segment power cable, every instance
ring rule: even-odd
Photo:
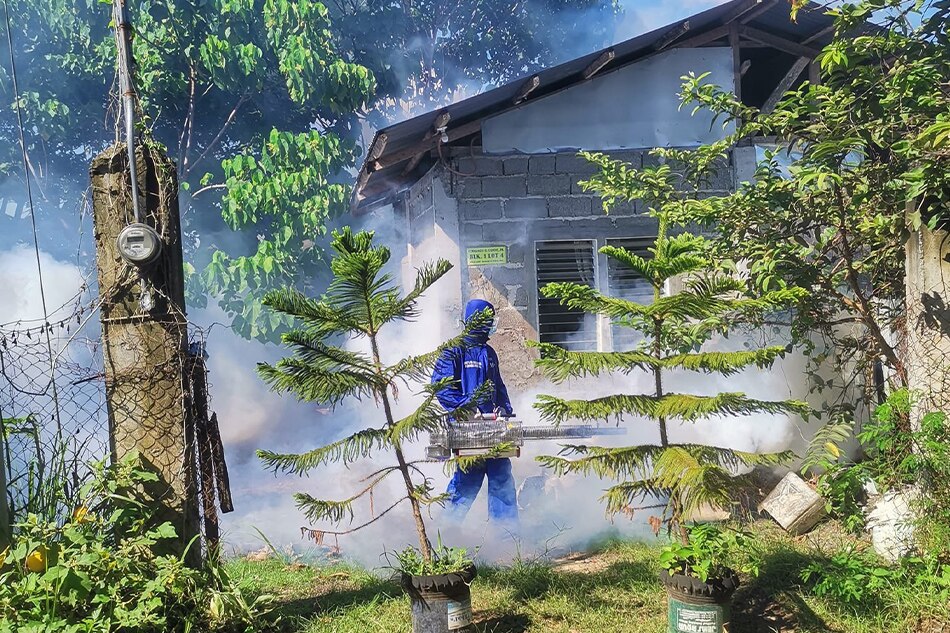
[[[32,190],[22,114],[22,105],[19,91],[11,23],[9,15],[8,0],[3,0],[6,32],[9,49],[11,74],[14,95],[19,137],[31,223],[39,285],[40,294],[44,323],[44,329],[49,357],[50,383],[54,405],[54,411],[57,428],[57,439],[59,444],[62,431],[58,393],[55,377],[55,361],[51,339],[51,329],[48,322],[49,318],[38,239],[38,234],[35,209],[32,194]]]

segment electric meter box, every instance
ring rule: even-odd
[[[161,252],[161,239],[157,232],[151,227],[141,223],[133,223],[123,228],[118,235],[117,244],[119,252],[123,259],[137,266],[143,266],[153,262]]]

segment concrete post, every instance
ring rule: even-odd
[[[932,411],[943,411],[950,414],[950,233],[946,226],[932,230],[922,225],[918,231],[912,231],[906,246],[906,345],[906,363],[908,386],[917,399],[911,411],[911,426],[918,429],[921,416]]]
[[[180,554],[197,533],[198,523],[192,433],[186,410],[187,323],[184,308],[184,287],[176,172],[173,163],[162,152],[146,145],[137,148],[136,157],[141,221],[155,229],[161,238],[161,253],[158,260],[141,270],[120,258],[117,243],[118,232],[133,220],[128,159],[124,144],[116,144],[93,159],[91,170],[95,236],[100,296],[104,362],[111,449],[114,460],[138,451],[146,468],[154,472],[160,479],[147,493],[157,500],[157,522],[171,521],[180,536],[171,552]],[[194,562],[200,559],[197,545],[192,547]]]

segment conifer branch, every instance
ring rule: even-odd
[[[529,342],[529,346],[540,349],[541,357],[536,363],[546,376],[557,383],[573,378],[596,376],[606,373],[628,374],[636,369],[647,370],[659,367],[665,369],[682,369],[729,375],[750,366],[765,368],[788,351],[784,345],[746,351],[685,353],[659,358],[643,352],[573,352],[553,344]]]
[[[767,368],[771,366],[775,360],[788,352],[788,348],[784,346],[773,346],[760,349],[725,352],[716,351],[678,354],[666,357],[659,362],[664,369],[684,369],[692,371],[700,371],[708,373],[719,373],[723,375],[730,375],[749,367]]]
[[[559,300],[561,304],[571,309],[600,314],[614,318],[624,318],[636,315],[646,316],[648,310],[648,306],[622,299],[607,296],[602,294],[590,286],[566,282],[548,283],[540,289],[541,294],[545,297]]]
[[[270,308],[303,321],[309,331],[321,339],[334,334],[347,333],[365,335],[365,329],[358,320],[345,312],[334,308],[324,302],[315,301],[293,288],[287,288],[267,292],[262,301],[263,305]]]
[[[810,410],[806,403],[798,401],[768,401],[749,398],[740,393],[722,393],[712,396],[699,396],[690,394],[668,393],[660,397],[638,394],[633,395],[617,394],[591,400],[566,400],[542,394],[534,405],[543,420],[558,423],[571,419],[592,420],[610,420],[625,415],[632,415],[653,418],[677,419],[692,422],[706,417],[748,415],[755,413],[765,413],[774,414],[783,413],[807,416]]]
[[[257,366],[257,373],[272,390],[293,393],[301,400],[321,403],[336,404],[347,397],[361,398],[373,396],[380,388],[378,377],[370,373],[349,370],[329,371],[299,358],[283,358],[275,366],[260,362]]]
[[[452,264],[443,258],[432,262],[428,262],[417,269],[416,278],[413,288],[403,297],[384,307],[380,312],[383,321],[388,322],[394,319],[411,320],[418,316],[416,305],[417,301],[425,291],[452,269]]]
[[[471,336],[475,331],[489,327],[493,317],[487,313],[478,313],[470,318],[458,335],[446,341],[434,350],[423,354],[407,357],[386,368],[383,373],[389,382],[399,379],[423,382],[428,380],[435,364],[444,352],[462,346],[467,338]]]
[[[302,454],[284,454],[261,450],[257,450],[257,456],[263,461],[266,468],[276,473],[280,472],[290,474],[303,475],[320,466],[337,461],[348,464],[371,455],[372,451],[389,446],[389,433],[387,429],[364,429],[343,439]]]
[[[637,369],[645,369],[653,367],[656,361],[652,356],[641,352],[578,352],[568,351],[558,345],[528,341],[528,345],[540,350],[541,357],[535,362],[545,375],[558,384],[570,378],[577,378],[589,376],[597,376],[603,373],[612,372],[627,374]]]

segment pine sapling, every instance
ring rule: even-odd
[[[433,495],[433,484],[404,453],[404,444],[440,426],[445,414],[435,395],[446,386],[446,381],[423,385],[423,402],[407,416],[397,420],[393,409],[398,387],[424,382],[442,351],[460,344],[473,329],[484,325],[485,318],[473,318],[462,333],[431,352],[386,364],[382,346],[387,342],[380,332],[396,321],[412,321],[418,314],[417,302],[421,295],[452,268],[449,262],[442,259],[418,269],[414,287],[403,296],[385,267],[391,258],[389,249],[373,244],[373,232],[353,233],[349,227],[333,234],[332,282],[321,299],[308,298],[292,288],[267,293],[264,304],[295,319],[300,326],[281,337],[294,354],[274,364],[259,363],[258,373],[273,390],[292,393],[301,400],[336,405],[348,398],[373,400],[381,414],[378,425],[366,427],[342,439],[300,454],[280,454],[264,450],[257,453],[269,470],[303,475],[332,461],[347,464],[391,450],[395,463],[380,468],[365,478],[366,485],[351,497],[341,500],[318,499],[304,492],[294,495],[298,506],[311,522],[327,521],[334,524],[354,517],[354,502],[371,494],[386,478],[396,473],[404,485],[405,495],[367,522],[341,532],[311,530],[314,535],[351,533],[375,522],[404,501],[409,501],[423,561],[433,564],[433,551],[423,518],[423,506],[441,502],[444,495]],[[346,348],[345,342],[354,339],[368,340],[368,354]],[[418,483],[412,476],[423,475]]]
[[[737,274],[727,274],[709,258],[704,238],[684,232],[671,236],[669,214],[686,199],[678,176],[666,164],[638,170],[599,154],[584,154],[602,170],[582,185],[601,194],[607,207],[618,201],[645,200],[658,223],[657,238],[646,259],[620,247],[606,246],[599,251],[649,282],[653,290],[652,303],[640,303],[601,293],[589,286],[575,283],[551,283],[540,289],[543,296],[558,299],[564,307],[604,316],[615,325],[638,331],[641,341],[631,349],[607,352],[568,351],[554,344],[540,344],[540,368],[554,381],[611,374],[625,376],[641,370],[652,376],[652,390],[647,393],[622,393],[586,400],[569,400],[542,394],[535,405],[544,420],[560,423],[570,419],[595,420],[646,418],[656,424],[658,443],[614,448],[579,445],[566,446],[561,455],[540,457],[540,461],[560,474],[571,472],[597,475],[618,481],[604,495],[608,513],[627,512],[646,495],[669,499],[661,520],[685,542],[684,521],[702,505],[728,509],[742,478],[735,475],[743,467],[779,464],[791,456],[789,452],[762,454],[671,439],[668,426],[673,422],[699,423],[712,418],[788,413],[807,416],[807,404],[791,400],[774,401],[754,399],[738,392],[698,395],[671,391],[666,384],[671,370],[730,376],[747,367],[766,369],[788,350],[784,345],[737,351],[707,351],[702,346],[715,334],[726,333],[738,324],[787,307],[801,296],[800,290],[787,288],[755,295]],[[683,279],[681,291],[669,295],[664,292],[673,278]],[[661,150],[681,160],[683,153]]]

